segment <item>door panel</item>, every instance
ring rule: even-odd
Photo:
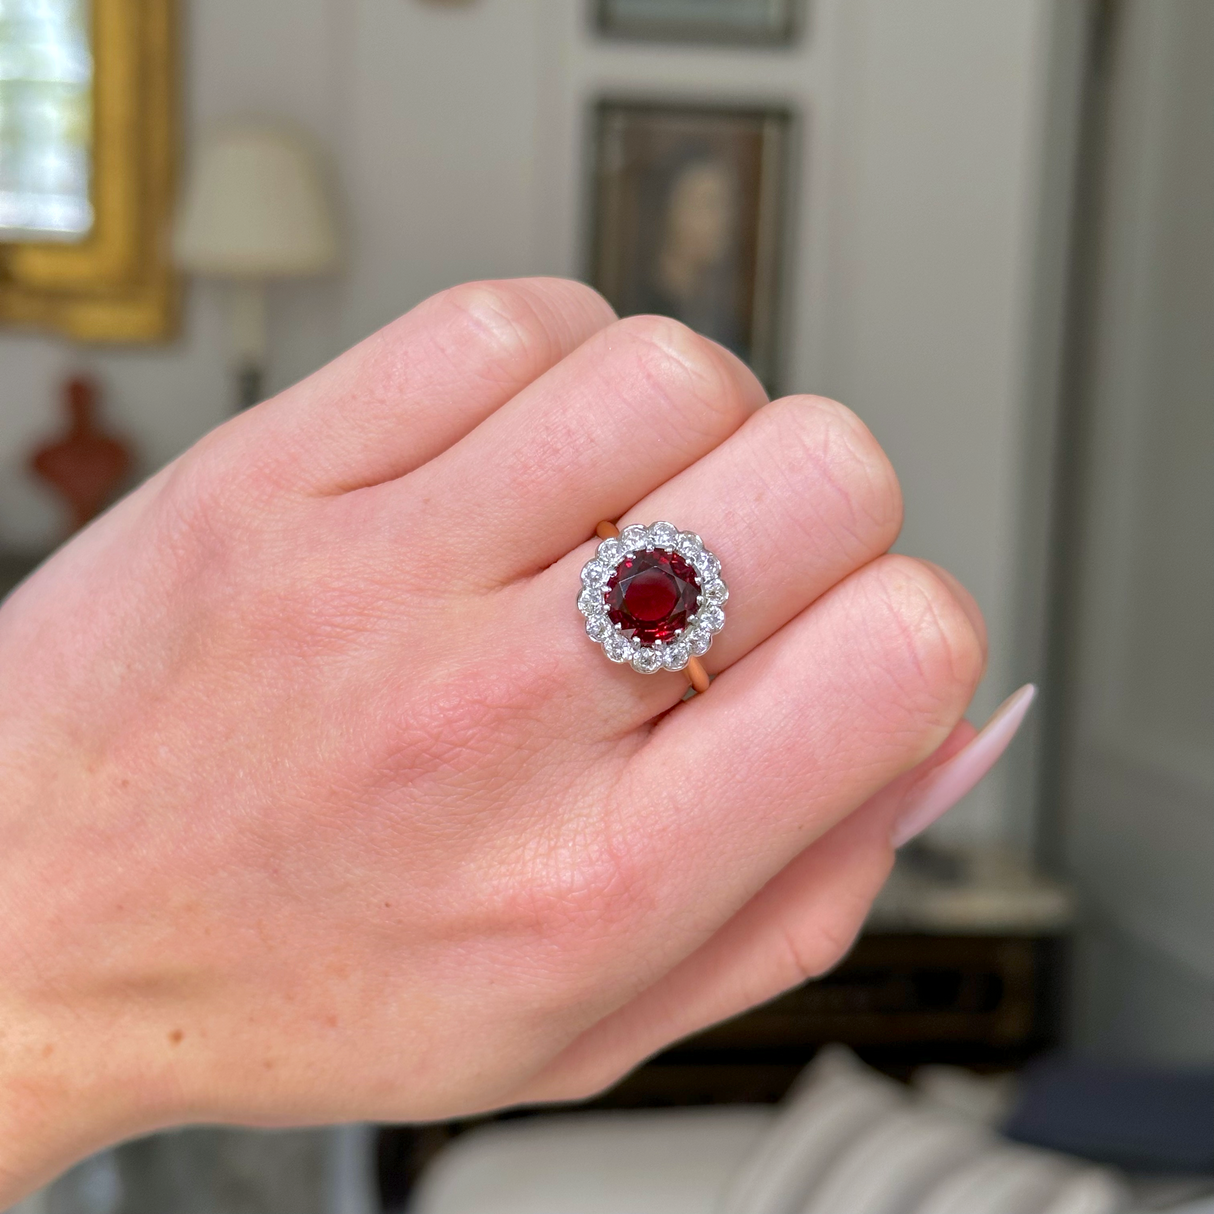
[[[1079,507],[1076,582],[1065,783],[1066,857],[1092,911],[1080,969],[1076,1030],[1085,1044],[1147,1056],[1214,1059],[1214,221],[1214,7],[1203,0],[1133,0],[1117,7],[1112,34],[1094,275],[1087,285],[1091,323],[1084,395],[1086,464]]]

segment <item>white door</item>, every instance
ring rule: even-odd
[[[1074,555],[1068,711],[1065,730],[1064,855],[1090,913],[1081,939],[1076,1028],[1080,1043],[1111,1052],[1174,1060],[1214,1060],[1214,6],[1206,0],[1133,0],[1117,9],[1107,65],[1103,150],[1095,195],[1096,242],[1088,293],[1089,337],[1084,370],[1082,460],[1068,470],[1078,481],[1078,516],[1070,547]]]

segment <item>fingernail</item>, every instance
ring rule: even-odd
[[[958,753],[930,773],[910,795],[894,824],[891,840],[895,848],[901,847],[928,827],[972,790],[993,767],[1018,731],[1036,694],[1036,686],[1027,683],[1003,702],[980,732]]]

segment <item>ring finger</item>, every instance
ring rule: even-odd
[[[837,582],[886,551],[897,535],[901,519],[901,495],[893,469],[873,437],[855,415],[837,403],[816,397],[789,397],[762,408],[725,442],[631,508],[620,524],[665,520],[700,533],[707,547],[719,557],[729,589],[728,622],[703,661],[709,671],[719,671],[761,643]],[[561,648],[562,665],[588,701],[596,700],[614,732],[637,724],[677,702],[686,689],[685,675],[667,672],[639,676],[626,665],[614,666],[583,633],[581,617],[571,609],[580,567],[593,550],[585,544],[526,587],[527,613],[546,612],[548,633]]]

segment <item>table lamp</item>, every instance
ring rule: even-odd
[[[260,400],[266,356],[266,289],[268,281],[313,276],[336,268],[338,257],[336,227],[315,153],[305,139],[284,127],[262,122],[244,122],[221,127],[202,140],[186,182],[173,238],[174,260],[181,269],[226,282],[240,409]]]

